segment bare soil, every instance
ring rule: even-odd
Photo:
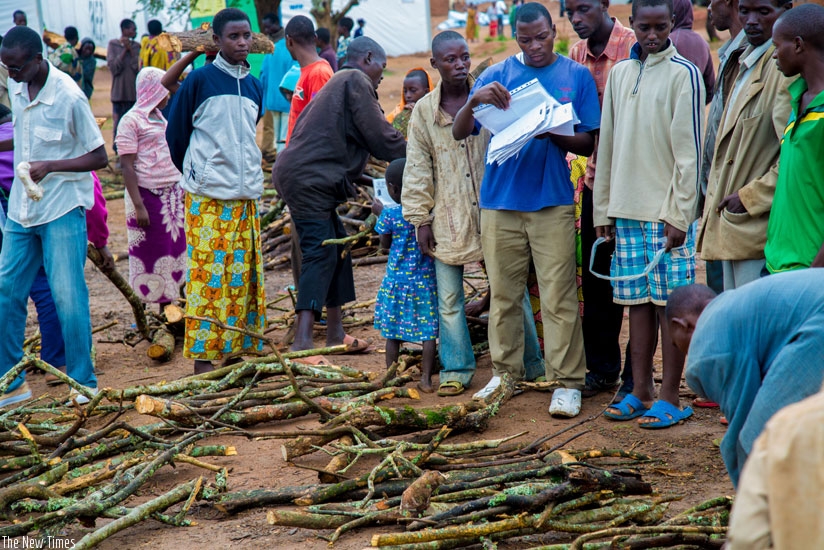
[[[574,420],[551,419],[548,414],[549,393],[525,392],[505,404],[483,434],[466,433],[449,437],[456,442],[496,438],[528,430],[525,442],[558,431],[583,418],[595,418],[559,439],[587,431],[568,445],[574,449],[607,448],[634,449],[661,460],[643,468],[644,478],[653,483],[658,491],[683,495],[683,500],[673,503],[672,510],[677,511],[714,496],[731,494],[733,490],[714,441],[725,434],[717,410],[696,408],[694,416],[682,425],[660,431],[642,430],[633,422],[613,422],[599,415],[611,397],[605,393],[584,401],[581,416]],[[188,528],[173,528],[148,520],[109,539],[99,547],[106,549],[135,548],[173,549],[188,548],[326,548],[326,542],[315,537],[313,531],[269,526],[265,520],[266,509],[250,510],[229,518],[206,506],[194,508],[190,516],[198,524]],[[100,387],[123,387],[178,378],[192,373],[192,364],[181,357],[179,348],[172,362],[157,365],[146,356],[147,342],[133,348],[117,342],[134,323],[128,304],[104,275],[89,265],[85,270],[90,293],[92,321],[95,327],[116,319],[119,325],[95,337]],[[229,491],[316,483],[316,473],[282,461],[278,440],[251,442],[245,439],[224,437],[210,443],[235,445],[239,454],[229,457],[209,457],[210,462],[230,468]],[[385,110],[398,102],[404,72],[414,66],[429,66],[427,55],[391,59],[380,93]],[[374,339],[374,351],[366,354],[334,357],[336,363],[374,371],[384,369],[383,341],[370,324],[352,330],[354,337]],[[149,499],[201,473],[191,466],[180,463],[176,469],[163,468],[139,495],[139,499]],[[489,355],[479,358],[477,373],[469,391],[461,397],[444,398],[423,394],[420,401],[409,404],[430,406],[468,399],[492,376]],[[110,249],[115,253],[127,251],[123,200],[109,202]],[[385,270],[384,265],[356,267],[356,283],[359,300],[374,298]],[[109,73],[104,69],[97,72],[92,106],[96,116],[110,116]],[[478,43],[471,47],[476,63],[490,55],[496,62],[517,49],[513,40]],[[290,272],[286,269],[265,272],[267,297],[271,299],[293,281]],[[345,535],[335,546],[347,550],[367,547],[374,528]],[[277,423],[276,430],[314,429],[319,424],[312,418]],[[63,395],[68,390],[48,388],[40,375],[28,378],[35,394]],[[300,464],[322,467],[328,459],[318,454],[299,459]],[[574,37],[566,19],[556,23],[560,36]],[[612,10],[625,22],[630,6],[615,6]],[[76,540],[89,530],[78,527],[64,534]],[[696,8],[696,29],[703,31],[703,9]],[[691,391],[682,384],[682,401],[685,406],[693,397]],[[106,123],[103,134],[111,145],[111,122]],[[36,317],[31,310],[28,332],[36,330]],[[656,359],[656,377],[660,378],[660,355]],[[127,272],[127,261],[119,261],[118,269]],[[315,334],[318,346],[324,342],[322,333]],[[548,3],[554,16],[557,12],[557,3]],[[131,417],[135,423],[148,423],[146,419]],[[384,531],[400,528],[391,526],[379,528]],[[276,332],[271,335],[279,339],[283,334]],[[698,277],[703,281],[703,264]],[[360,471],[372,466],[365,462]],[[113,177],[103,171],[102,178]],[[622,340],[626,342],[626,323]],[[536,536],[535,545],[544,540]],[[273,317],[281,314],[270,310]]]

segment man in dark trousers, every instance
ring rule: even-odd
[[[404,137],[385,120],[376,92],[386,65],[386,55],[382,47],[371,38],[361,37],[352,41],[348,48],[346,64],[322,88],[297,119],[289,144],[279,156],[273,170],[273,181],[290,210],[297,232],[302,258],[298,289],[296,332],[292,350],[313,349],[313,323],[320,317],[323,306],[327,308],[327,346],[347,344],[352,351],[365,349],[366,345],[345,334],[341,321],[341,305],[355,299],[354,282],[350,255],[341,258],[342,248],[320,244],[326,239],[345,237],[346,233],[335,208],[354,194],[354,181],[360,177],[369,155],[387,161],[405,157],[406,147]]]

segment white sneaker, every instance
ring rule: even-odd
[[[2,408],[30,399],[32,394],[25,380],[22,385],[15,390],[0,395],[0,408]]]
[[[77,389],[72,388],[69,395],[69,399],[67,400],[66,405],[71,405],[73,401],[80,405],[88,404],[91,400],[76,390]],[[90,391],[93,396],[98,394],[98,388],[87,387],[86,389]]]
[[[580,413],[581,405],[581,391],[576,389],[562,388],[554,390],[549,410],[549,414],[553,416],[574,417]]]
[[[473,400],[483,400],[490,396],[500,386],[501,382],[501,377],[494,375],[492,377],[485,387],[473,395]]]

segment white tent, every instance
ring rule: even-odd
[[[359,4],[347,12],[347,16],[355,20],[362,18],[366,21],[365,35],[377,41],[385,50],[388,55],[397,56],[430,51],[431,29],[429,0],[360,0]],[[287,23],[290,18],[296,15],[309,15],[311,0],[288,0],[281,4],[283,24]],[[345,0],[333,0],[333,9],[338,10],[345,4]]]
[[[19,9],[27,13],[28,26],[36,30],[46,29],[61,34],[66,26],[77,27],[80,38],[91,37],[97,45],[105,48],[109,40],[120,36],[120,21],[125,18],[133,19],[137,23],[138,37],[146,32],[146,23],[152,19],[157,19],[163,23],[165,30],[184,30],[186,21],[179,16],[175,19],[171,13],[162,13],[152,16],[140,7],[137,0],[0,0],[0,35],[4,35],[13,25],[12,16],[13,12]]]

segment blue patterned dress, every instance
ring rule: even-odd
[[[414,227],[403,219],[401,206],[384,207],[376,225],[376,231],[382,235],[392,235],[392,240],[386,273],[377,295],[374,327],[380,331],[383,338],[412,342],[419,342],[436,339],[438,332],[437,291],[434,262],[431,257],[422,255],[417,244]]]

